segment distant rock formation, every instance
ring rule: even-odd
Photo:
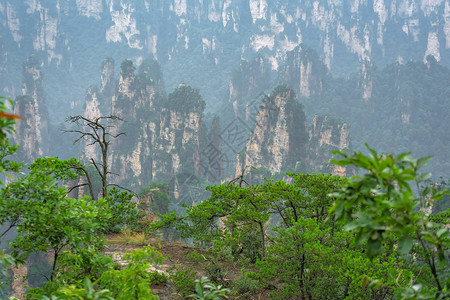
[[[290,171],[302,172],[319,171],[343,176],[347,175],[347,169],[334,167],[329,165],[332,150],[341,150],[350,148],[348,128],[347,124],[327,116],[314,116],[311,128],[308,128],[302,105],[298,102],[294,90],[285,86],[279,86],[265,99],[256,117],[254,129],[245,147],[245,151],[239,156],[238,169],[242,170],[246,167],[265,168],[272,174]]]
[[[19,154],[19,160],[26,162],[31,162],[35,159],[48,153],[49,143],[48,113],[42,86],[43,78],[39,62],[33,55],[26,60],[23,65],[23,86],[22,91],[23,95],[15,98],[14,105],[14,113],[23,117],[16,126],[16,131],[13,136],[14,143],[20,145]]]
[[[280,73],[280,81],[293,87],[294,87],[300,98],[309,98],[315,96],[320,96],[323,90],[323,82],[328,74],[327,68],[318,56],[317,52],[303,44],[302,44],[287,53],[286,60]]]

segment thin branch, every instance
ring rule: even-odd
[[[122,133],[116,134],[115,135],[110,133],[109,133],[104,134],[113,138],[116,138],[122,135],[126,135],[126,133],[124,132],[120,132]]]
[[[115,184],[109,183],[111,184],[107,184],[107,186],[114,186],[127,191],[136,196],[137,197],[138,197],[137,193],[129,189],[123,187],[117,184]]]
[[[72,165],[74,164],[70,165],[71,168],[79,170],[82,170],[84,173],[88,182],[87,185],[88,185],[91,197],[94,200],[96,200],[96,198],[94,194],[93,189],[92,182],[89,173],[88,173],[86,168],[82,165]]]
[[[107,174],[111,174],[116,176],[120,176],[120,174],[109,171],[108,170]]]
[[[84,186],[89,185],[86,183],[82,183],[84,184],[79,184],[74,186],[69,189],[68,190],[67,194],[70,194],[74,189]]]
[[[101,172],[93,158],[91,158],[91,161],[94,166],[101,177],[103,178],[103,176]],[[106,177],[106,174],[105,175]]]
[[[13,227],[17,226],[16,224],[17,220],[15,221],[10,223],[9,227],[0,235],[0,239],[1,238],[9,232]]]

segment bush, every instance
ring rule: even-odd
[[[111,213],[111,217],[106,223],[104,228],[104,232],[119,232],[124,227],[130,228],[132,230],[136,230],[139,226],[138,222],[139,214],[136,202],[132,201],[133,195],[125,191],[121,191],[116,188],[114,188],[109,191],[110,196],[105,198],[109,207]]]
[[[257,280],[252,279],[243,271],[241,275],[233,284],[233,290],[239,298],[245,298],[252,295],[253,294],[259,289],[259,285]]]
[[[185,269],[181,269],[176,267],[172,267],[169,272],[171,273],[169,277],[172,283],[175,287],[178,293],[181,297],[185,298],[189,295],[195,292],[195,277],[197,272],[190,267]]]
[[[151,285],[159,285],[164,284],[166,283],[168,279],[166,275],[164,273],[156,271],[149,273],[149,280]]]

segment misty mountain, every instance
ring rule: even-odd
[[[12,98],[21,94],[21,64],[33,53],[42,63],[42,70],[46,75],[44,88],[50,111],[56,112],[51,121],[58,122],[73,109],[81,111],[86,87],[95,80],[99,64],[106,56],[118,61],[131,58],[137,66],[148,56],[158,60],[165,75],[167,89],[172,89],[182,82],[201,89],[209,111],[225,97],[229,77],[241,59],[250,60],[258,51],[268,58],[270,70],[276,71],[286,61],[286,54],[301,43],[305,43],[317,51],[320,59],[333,74],[342,75],[361,69],[361,62],[368,60],[379,66],[412,60],[422,61],[430,54],[444,65],[450,65],[450,6],[448,1],[374,0],[328,1],[206,0],[137,1],[117,0],[60,0],[56,1],[34,0],[21,1],[1,0],[0,5],[1,25],[0,42],[1,90],[3,94]]]

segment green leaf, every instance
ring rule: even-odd
[[[448,233],[448,229],[447,228],[443,228],[439,230],[438,230],[436,234],[439,239],[442,235],[443,235]]]
[[[434,157],[432,156],[424,156],[426,157],[419,158],[417,161],[417,169],[420,169],[421,168],[430,161]]]
[[[411,237],[407,236],[404,236],[400,238],[398,242],[398,250],[401,255],[405,255],[408,254],[411,249],[413,244],[413,240]]]
[[[369,239],[367,243],[367,254],[370,259],[371,259],[378,255],[381,251],[381,240],[378,236],[376,239]]]
[[[419,174],[417,177],[417,181],[422,182],[427,180],[431,178],[432,176],[432,174],[430,173],[421,173],[423,174]]]
[[[356,221],[353,221],[345,225],[344,228],[345,231],[351,231],[359,227],[359,223],[358,220],[354,220]]]

